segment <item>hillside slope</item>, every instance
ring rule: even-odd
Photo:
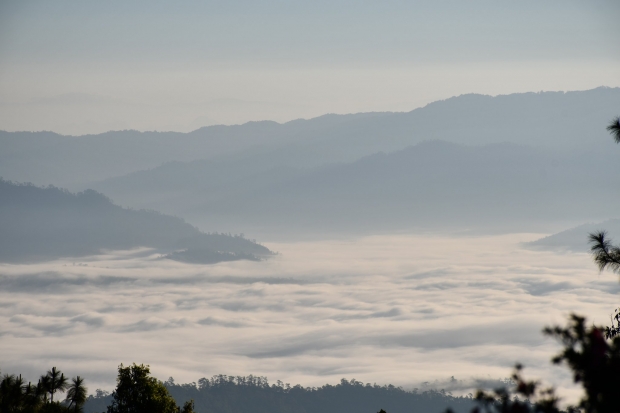
[[[66,257],[75,257],[96,254],[104,250],[123,250],[141,247],[153,248],[164,253],[171,253],[170,258],[184,260],[181,251],[191,251],[192,261],[208,263],[217,261],[244,258],[256,259],[258,255],[270,255],[269,249],[243,238],[220,234],[205,234],[181,219],[151,211],[125,209],[113,204],[107,197],[90,189],[76,194],[54,187],[41,188],[30,184],[17,184],[0,179],[0,261],[25,261]]]
[[[210,161],[172,164],[103,182],[95,187],[127,205],[160,210],[182,216],[207,228],[222,224],[238,230],[268,227],[276,230],[309,231],[439,229],[503,228],[509,230],[545,231],[572,222],[579,222],[616,216],[614,207],[620,200],[620,196],[608,191],[609,185],[620,184],[620,166],[613,142],[607,139],[607,147],[570,152],[507,143],[469,146],[439,141],[425,142],[396,152],[375,154],[351,163],[325,166],[311,169],[285,168],[258,171],[250,165],[234,164],[219,166]],[[610,177],[603,182],[599,176]],[[217,175],[218,168],[226,173]]]
[[[589,234],[605,231],[615,246],[617,240],[620,235],[620,219],[611,219],[603,222],[595,223],[588,223],[553,234],[525,244],[525,247],[533,249],[548,250],[582,252],[590,252],[589,238]]]

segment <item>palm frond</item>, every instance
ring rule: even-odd
[[[72,379],[72,383],[69,385],[66,397],[66,401],[69,402],[69,406],[74,408],[76,411],[81,409],[86,401],[87,397],[87,389],[84,384],[84,379],[78,375],[77,377]]]

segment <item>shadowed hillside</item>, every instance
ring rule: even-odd
[[[169,258],[186,261],[185,256],[191,256],[191,262],[206,263],[237,259],[256,259],[260,255],[270,255],[270,250],[242,237],[219,234],[205,234],[178,218],[151,211],[125,209],[113,204],[107,197],[93,190],[89,190],[74,194],[55,187],[40,188],[30,184],[17,184],[0,179],[0,261],[22,261],[84,256],[99,253],[104,250],[123,250],[141,247],[153,248],[165,253],[170,253]]]
[[[374,154],[351,163],[304,169],[290,167],[260,171],[251,164],[202,161],[174,163],[100,183],[95,187],[127,205],[158,210],[185,217],[205,228],[225,226],[236,231],[251,230],[256,233],[265,227],[278,231],[374,231],[378,230],[498,228],[504,230],[551,231],[570,223],[613,216],[619,197],[607,190],[609,183],[596,178],[602,174],[617,182],[620,167],[607,147],[586,151],[566,152],[509,143],[468,146],[441,141],[429,141],[394,152]],[[600,199],[592,206],[591,199]]]

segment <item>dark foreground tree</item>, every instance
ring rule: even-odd
[[[48,399],[48,392],[50,385],[50,378],[46,375],[41,375],[37,385],[37,389],[38,391],[41,395],[44,403],[47,403]]]
[[[605,231],[600,231],[595,233],[590,234],[589,238],[591,245],[591,251],[595,261],[600,271],[608,269],[617,274],[620,274],[620,247],[612,244]],[[620,309],[619,307],[611,318],[611,325],[605,328],[605,338],[610,339],[620,335]],[[613,136],[616,143],[620,143],[620,117],[616,117],[607,128]]]
[[[595,262],[601,271],[609,269],[615,273],[620,273],[620,247],[612,245],[611,241],[609,240],[605,231],[598,231],[600,232],[589,234],[589,240],[591,244],[591,250]]]
[[[523,378],[521,374],[522,366],[517,364],[515,371],[511,377],[515,384],[515,389],[499,388],[490,393],[478,391],[475,398],[485,412],[492,413],[527,413],[531,412],[548,413],[559,413],[558,401],[553,388],[549,388],[541,389],[539,383],[535,381],[528,381]],[[475,408],[472,412],[479,412],[481,408]]]
[[[556,364],[565,363],[572,372],[574,381],[582,386],[584,394],[578,405],[569,407],[568,412],[603,413],[620,413],[620,309],[616,309],[610,326],[586,326],[586,318],[572,314],[567,327],[547,327],[544,333],[557,339],[563,344],[563,350],[551,360]],[[552,413],[559,412],[558,400],[552,388],[541,390],[539,382],[523,380],[520,374],[521,367],[517,365],[517,370],[513,377],[516,384],[515,389],[498,389],[491,393],[478,391],[476,398],[484,411],[491,413],[522,413],[529,412]],[[593,258],[600,271],[608,269],[620,275],[620,247],[613,245],[603,230],[589,235]],[[620,143],[620,116],[606,128],[613,136],[616,143]],[[478,412],[479,408],[473,410]]]
[[[595,262],[601,271],[608,269],[616,273],[620,273],[620,248],[612,244],[604,230],[596,233],[590,234],[591,249]],[[620,309],[619,307],[611,318],[611,325],[604,328],[605,338],[610,339],[620,335]]]
[[[48,371],[46,375],[48,379],[47,384],[47,391],[50,395],[52,404],[54,401],[54,396],[56,392],[64,392],[68,388],[69,384],[67,379],[62,372],[55,367],[52,367],[52,369]]]
[[[574,382],[581,384],[584,391],[584,395],[578,406],[586,412],[606,413],[607,412],[620,412],[620,337],[616,337],[611,340],[606,340],[601,327],[586,327],[585,318],[573,315],[567,328],[554,327],[545,329],[545,333],[555,337],[563,343],[564,347],[563,351],[553,359],[553,363],[566,363],[573,373]]]
[[[568,407],[568,411],[592,413],[616,413],[620,411],[620,336],[609,340],[605,339],[602,327],[587,327],[585,318],[573,314],[567,327],[550,327],[545,329],[544,333],[557,339],[563,344],[564,349],[551,360],[556,364],[565,363],[572,372],[574,381],[582,386],[584,394],[577,406]],[[478,391],[476,397],[485,412],[494,413],[506,413],[529,412],[552,413],[560,412],[559,401],[552,388],[541,389],[539,382],[524,380],[520,374],[521,366],[518,365],[513,379],[516,384],[514,389],[498,389],[491,393]]]
[[[67,393],[66,400],[69,403],[68,408],[73,412],[82,412],[82,408],[87,398],[87,389],[84,385],[84,379],[79,376],[72,379],[72,383],[69,385]]]
[[[19,408],[23,403],[23,381],[21,376],[10,375],[6,374],[0,383],[0,411],[5,412],[15,411],[15,408]]]
[[[193,413],[193,401],[186,402],[182,410],[177,406],[175,400],[171,397],[163,383],[155,378],[150,376],[150,367],[142,364],[138,365],[134,363],[132,366],[125,367],[121,364],[118,369],[117,386],[113,394],[113,399],[112,403],[107,410],[108,413],[183,413]]]
[[[617,143],[620,143],[620,117],[616,117],[610,124],[607,128],[607,129],[612,135]]]
[[[0,413],[10,413],[14,412],[27,413],[59,413],[80,412],[86,398],[86,389],[83,378],[79,377],[72,379],[73,383],[69,386],[64,374],[54,367],[42,376],[37,384],[25,383],[21,375],[4,375],[0,383]],[[65,402],[53,401],[47,396],[66,390],[68,386],[69,391]]]

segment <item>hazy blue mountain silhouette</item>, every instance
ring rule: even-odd
[[[27,184],[17,184],[0,179],[0,261],[18,261],[47,259],[63,257],[77,257],[99,253],[103,250],[124,250],[139,247],[155,248],[164,253],[170,253],[169,258],[185,261],[208,263],[234,259],[256,259],[256,256],[271,254],[268,249],[242,237],[219,234],[205,234],[181,219],[151,211],[125,209],[113,204],[107,197],[93,190],[89,190],[74,194],[55,187],[42,188]],[[192,260],[185,260],[184,256],[191,256]]]
[[[261,169],[284,166],[302,168],[310,168],[332,163],[350,162],[377,152],[393,152],[426,140],[440,139],[463,144],[482,144],[506,142],[561,148],[590,147],[604,141],[607,133],[600,127],[616,115],[616,108],[620,106],[620,88],[598,88],[590,91],[529,93],[493,97],[478,95],[465,95],[436,102],[407,113],[368,113],[349,115],[327,115],[308,120],[297,120],[281,124],[266,121],[234,126],[209,126],[190,133],[121,131],[76,137],[62,136],[47,132],[0,132],[0,175],[12,180],[86,188],[88,183],[156,167],[166,162],[208,159],[216,161],[246,161]]]
[[[272,166],[254,163],[247,160],[229,160],[225,161],[209,160],[200,160],[186,163],[178,162],[167,163],[159,167],[148,170],[136,172],[120,177],[93,184],[96,189],[112,196],[123,204],[143,208],[163,209],[167,211],[175,211],[174,214],[184,213],[206,203],[224,202],[228,199],[242,197],[250,193],[264,191],[273,186],[312,172],[313,171],[287,166]]]
[[[602,231],[606,231],[613,241],[615,237],[617,241],[620,234],[620,219],[611,219],[603,222],[595,223],[586,223],[542,238],[528,243],[523,244],[528,248],[535,249],[540,249],[581,252],[589,252],[590,248],[588,234]]]
[[[611,148],[614,143],[607,139],[608,145],[575,151],[562,151],[508,143],[470,146],[438,141],[425,142],[396,152],[375,154],[347,164],[330,165],[309,169],[284,167],[261,171],[243,162],[220,165],[212,161],[171,164],[100,183],[99,189],[128,205],[153,208],[186,217],[205,226],[221,224],[258,231],[266,227],[290,230],[382,230],[501,227],[511,230],[543,230],[557,227],[558,223],[577,222],[614,216],[619,196],[609,189],[609,180],[620,180],[620,167]],[[609,177],[604,183],[599,176]],[[592,205],[592,198],[601,201]]]

